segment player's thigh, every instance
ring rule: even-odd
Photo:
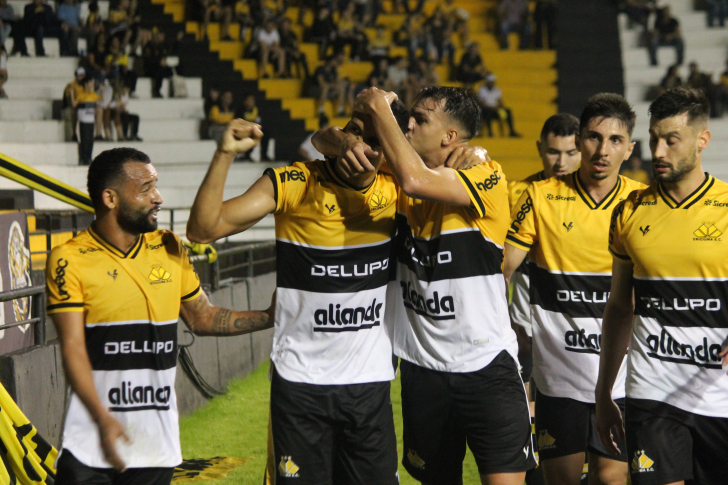
[[[114,472],[110,469],[96,468],[89,467],[83,464],[77,459],[67,450],[63,450],[59,459],[56,474],[55,485],[113,485]]]
[[[542,462],[552,459],[579,453],[587,452],[590,423],[590,405],[582,402],[567,398],[548,396],[537,390],[535,409],[536,434],[538,443],[539,457]]]
[[[579,452],[573,454],[561,456],[540,462],[540,464],[546,485],[579,485],[582,481],[585,458],[585,453]]]
[[[693,441],[690,430],[690,414],[673,407],[654,401],[626,398],[625,424],[627,451],[630,477],[634,485],[660,485],[693,479]]]
[[[481,475],[524,472],[536,466],[531,437],[531,426],[528,402],[523,383],[520,377],[516,362],[511,355],[504,350],[485,367],[475,372],[459,374],[452,374],[451,381],[453,400],[456,410],[456,420],[459,428],[463,429],[467,437],[467,443],[473,454]]]
[[[136,485],[140,484],[151,485],[170,485],[173,477],[174,468],[131,468],[119,474],[114,478],[113,485]]]
[[[628,467],[626,462],[603,454],[590,451],[588,457],[588,481],[589,485],[623,485],[627,483],[628,471]],[[620,444],[620,448],[626,456],[626,451]]]
[[[728,419],[715,417],[695,416],[693,432],[693,453],[694,461],[693,466],[695,483],[710,485],[724,484],[728,482]]]
[[[461,483],[462,478],[462,462],[465,455],[466,437],[456,425],[448,381],[448,373],[434,371],[421,367],[402,359],[400,363],[403,424],[403,450],[402,463],[408,473],[421,482],[440,485]]]
[[[342,392],[339,397],[340,401],[340,413],[336,436],[337,449],[334,460],[334,481],[338,484],[398,484],[397,446],[390,393],[390,381],[342,386]]]
[[[270,402],[276,484],[292,483],[297,484],[326,485],[332,483],[332,463],[334,448],[333,428],[330,417],[333,413],[334,399],[331,394],[333,386],[320,386],[286,381],[274,370],[271,385],[271,398]]]

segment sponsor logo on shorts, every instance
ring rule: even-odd
[[[697,344],[687,344],[680,342],[670,335],[667,330],[663,329],[659,335],[649,335],[646,339],[647,345],[651,351],[646,354],[653,358],[672,363],[692,365],[712,369],[722,369],[722,358],[718,355],[721,351],[722,347],[720,343],[709,343],[707,338],[704,337],[702,341]]]
[[[434,291],[431,298],[427,298],[426,295],[419,294],[414,286],[411,282],[406,283],[401,280],[402,295],[404,302],[404,306],[416,312],[417,314],[429,317],[435,320],[444,320],[455,319],[455,311],[454,300],[452,296],[446,295],[441,297],[437,291]]]
[[[549,434],[547,430],[540,430],[538,438],[538,444],[539,450],[544,450],[554,448],[555,446],[554,444],[556,440]]]
[[[694,241],[721,241],[720,237],[723,233],[711,222],[704,222],[700,227],[693,232],[694,237],[695,235]]]
[[[565,350],[572,352],[600,354],[601,334],[587,334],[585,329],[578,329],[565,332],[565,341],[566,345]]]
[[[407,453],[407,458],[410,464],[415,467],[419,469],[425,469],[425,461],[421,459],[415,450],[409,449]]]
[[[368,263],[345,265],[317,265],[315,264],[311,266],[311,276],[348,277],[361,277],[373,275],[376,272],[388,269],[389,257],[381,261],[376,261]]]
[[[153,265],[150,273],[148,277],[152,285],[158,284],[167,283],[171,282],[171,274],[164,269],[160,264]]]
[[[372,328],[381,324],[381,310],[383,303],[378,303],[376,297],[369,306],[364,306],[352,308],[342,308],[340,304],[329,304],[327,308],[317,309],[314,313],[314,332],[334,332],[355,331]]]
[[[280,462],[278,466],[279,473],[284,477],[291,478],[295,478],[299,477],[299,468],[291,458],[291,456],[282,456]]]
[[[113,406],[108,409],[115,411],[134,411],[154,409],[159,410],[169,410],[169,402],[171,394],[171,387],[167,386],[155,388],[154,386],[135,386],[129,381],[123,381],[120,387],[111,388],[108,393],[108,400]]]
[[[643,450],[635,451],[634,457],[631,464],[632,473],[654,472],[653,466],[655,462],[647,456]]]

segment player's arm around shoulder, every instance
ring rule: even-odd
[[[243,194],[223,202],[223,193],[229,169],[236,155],[248,151],[258,144],[262,138],[263,134],[259,125],[238,118],[230,123],[217,149],[193,204],[187,226],[187,236],[190,241],[201,243],[209,243],[221,238],[247,230],[265,216],[276,209],[275,191],[271,179],[267,176],[263,176],[257,181]]]

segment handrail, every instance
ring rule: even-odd
[[[9,324],[4,324],[0,325],[0,330],[6,329],[29,324],[33,324],[34,334],[34,344],[39,345],[46,342],[46,328],[45,321],[46,317],[45,306],[45,286],[40,285],[30,287],[22,288],[0,292],[0,304],[9,301],[21,298],[31,298],[30,315],[37,315],[34,317]]]

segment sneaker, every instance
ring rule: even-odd
[[[137,135],[135,135],[129,138],[130,141],[137,141],[141,142],[144,140]]]

